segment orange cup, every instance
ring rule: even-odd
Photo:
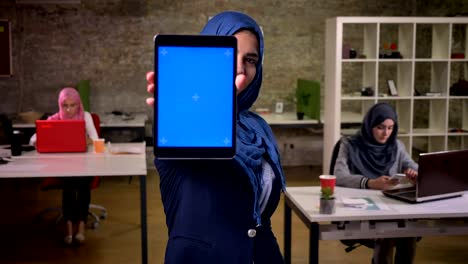
[[[94,152],[97,153],[104,153],[105,149],[105,140],[102,138],[98,138],[100,139],[93,140]]]
[[[332,191],[333,192],[334,192],[334,188],[336,184],[336,176],[332,175],[319,175],[320,183],[321,188],[330,187]]]

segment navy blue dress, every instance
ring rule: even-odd
[[[160,175],[160,186],[169,234],[169,239],[166,251],[165,263],[200,263],[207,264],[212,263],[235,264],[244,263],[267,264],[284,263],[276,240],[271,229],[270,218],[277,206],[280,198],[281,184],[279,177],[275,178],[272,191],[266,208],[262,214],[262,225],[258,227],[253,217],[253,194],[251,185],[248,178],[244,172],[234,167],[230,161],[166,161],[154,160]]]

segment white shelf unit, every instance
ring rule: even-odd
[[[346,112],[361,120],[369,107],[378,102],[387,102],[395,107],[399,120],[399,132],[398,137],[405,145],[411,156],[417,161],[419,153],[468,148],[468,119],[468,96],[450,96],[450,87],[460,78],[468,79],[468,17],[337,17],[326,20],[324,132],[323,173],[328,173],[333,146],[342,135],[354,134],[359,128],[346,126],[347,122],[341,118]],[[399,95],[390,97],[386,80],[393,80]],[[361,96],[361,89],[371,87],[375,93],[370,96]],[[355,49],[357,56],[349,59],[344,55],[348,48]],[[402,57],[388,56],[393,51],[398,51]],[[458,53],[458,58],[451,57]],[[456,133],[452,129],[459,129]]]

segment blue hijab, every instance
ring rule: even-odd
[[[372,106],[364,117],[363,123],[360,131],[350,139],[350,143],[351,147],[349,153],[350,169],[352,173],[358,173],[372,179],[379,177],[383,175],[388,175],[389,170],[396,161],[397,147],[397,136],[398,130],[397,115],[392,106],[386,103],[379,103]],[[387,119],[390,119],[394,121],[394,125],[392,133],[388,139],[384,144],[378,143],[373,136],[372,129]]]
[[[256,67],[256,75],[248,87],[237,96],[237,108],[238,112],[237,121],[237,144],[236,155],[233,160],[248,176],[252,185],[255,199],[254,210],[254,218],[259,226],[261,223],[261,217],[259,211],[259,197],[262,191],[262,159],[266,159],[272,167],[276,176],[281,179],[283,189],[284,191],[285,182],[278,149],[271,129],[267,123],[259,116],[249,110],[258,97],[260,91],[262,80],[262,65],[264,45],[262,32],[256,22],[247,15],[237,12],[228,11],[220,13],[211,19],[206,25],[201,32],[202,35],[215,35],[230,36],[242,30],[248,30],[254,33],[257,37],[259,44],[259,61]]]

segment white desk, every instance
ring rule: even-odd
[[[335,240],[371,238],[406,237],[447,235],[461,235],[468,234],[468,193],[461,197],[417,204],[409,204],[386,197],[379,191],[336,187],[335,193],[336,199],[336,214],[329,215],[319,214],[319,207],[320,187],[288,187],[285,193],[284,250],[285,263],[291,263],[291,208],[309,229],[309,263],[319,263],[319,240]],[[364,197],[369,198],[377,204],[382,206],[380,210],[367,210],[344,207],[341,198]],[[343,222],[350,221],[340,227],[336,222]]]
[[[294,127],[316,127],[322,123],[318,120],[314,120],[309,118],[310,117],[304,116],[304,120],[298,120],[296,114],[296,113],[289,112],[285,112],[285,113],[278,114],[276,113],[260,114],[261,117],[264,118],[267,123],[271,126]]]
[[[137,138],[131,139],[129,140],[136,141],[144,141],[146,136],[145,133],[145,124],[148,118],[146,114],[142,113],[133,113],[129,116],[109,114],[100,114],[101,124],[101,130],[102,130],[101,134],[105,134],[108,131],[114,131],[116,130],[121,131],[132,130],[136,131],[138,135]],[[129,139],[124,139],[122,140],[126,141]]]
[[[40,154],[34,151],[29,152],[25,152],[20,156],[12,157],[13,160],[7,164],[0,165],[0,178],[21,178],[79,176],[126,176],[131,175],[140,176],[140,195],[141,219],[142,263],[147,264],[147,236],[146,177],[147,173],[146,164],[146,155],[145,151],[139,154],[120,154],[116,155],[108,153],[100,154],[95,154],[90,148],[89,151],[84,153],[62,153]],[[140,146],[144,143],[128,143],[124,146]],[[118,142],[112,145],[119,146]]]
[[[99,114],[101,121],[101,128],[116,128],[120,127],[131,128],[129,127],[138,128],[145,127],[145,122],[146,122],[148,118],[146,114],[142,113],[133,113],[128,117],[123,115],[103,114]]]
[[[305,115],[303,120],[298,120],[296,114],[291,112],[285,112],[280,114],[276,113],[260,114],[259,115],[264,118],[267,123],[271,126],[294,127],[320,127],[324,124],[321,121],[309,118]],[[363,116],[357,113],[349,112],[343,112],[341,115],[342,123],[350,125],[361,124]],[[321,112],[321,120],[324,120],[324,116]]]

